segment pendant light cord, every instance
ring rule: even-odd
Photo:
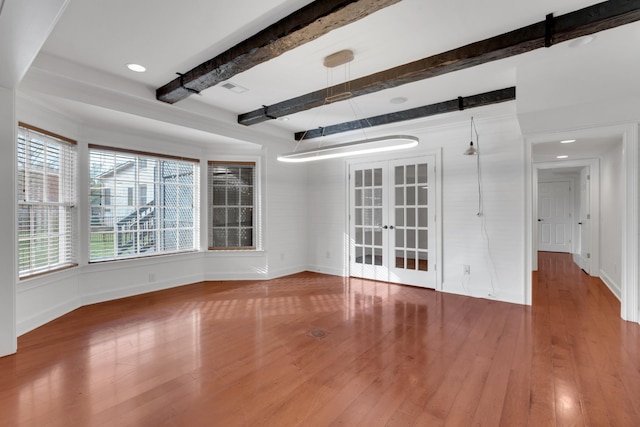
[[[474,132],[476,139],[476,160],[477,174],[478,196],[478,205],[477,216],[481,216],[483,214],[482,195],[481,172],[481,168],[480,157],[481,153],[479,145],[479,135],[476,128],[473,116],[471,118],[470,134],[471,142],[473,142],[473,138]]]
[[[476,160],[477,174],[478,196],[478,207],[477,216],[480,217],[481,223],[481,231],[483,239],[486,245],[486,252],[489,263],[489,276],[491,287],[491,297],[495,297],[496,293],[495,286],[495,282],[498,282],[497,272],[491,249],[490,241],[486,225],[486,219],[483,212],[482,183],[482,173],[480,157],[481,156],[481,152],[479,144],[479,135],[473,117],[471,117],[471,137],[472,143],[474,134],[476,139]]]

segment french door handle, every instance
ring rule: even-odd
[[[578,225],[582,225],[583,223],[582,222],[578,222]]]
[[[382,226],[381,227],[381,228],[386,229],[388,229],[388,226],[386,225]]]
[[[390,227],[389,225],[389,229],[393,230],[394,228],[395,227],[391,225]]]

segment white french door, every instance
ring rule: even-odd
[[[435,187],[435,156],[425,156],[415,158],[354,164],[350,168],[350,274],[357,277],[434,288],[436,279],[435,274]]]

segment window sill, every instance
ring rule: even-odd
[[[262,257],[267,253],[262,249],[256,249],[234,250],[229,250],[219,249],[213,250],[209,249],[206,253],[213,256],[218,257]]]

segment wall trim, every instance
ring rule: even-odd
[[[20,336],[29,332],[77,309],[82,307],[81,300],[80,298],[74,298],[73,300],[67,301],[56,306],[52,307],[28,317],[17,323],[17,335]]]
[[[150,283],[146,283],[129,286],[124,288],[112,289],[102,292],[87,294],[83,294],[81,298],[82,307],[83,306],[134,296],[161,290],[169,289],[201,282],[203,281],[203,274],[194,274],[196,275],[186,276],[169,280]]]
[[[307,271],[307,265],[301,266],[282,268],[283,269],[272,270],[268,271],[266,278],[263,279],[270,280],[282,277]]]
[[[446,283],[442,292],[450,294],[465,296],[465,297],[480,298],[495,302],[515,304],[522,306],[523,304],[522,295],[515,293],[495,291],[495,293],[489,288],[480,288],[466,289],[459,284],[452,285],[447,284]],[[494,297],[488,297],[489,293]]]
[[[624,198],[626,202],[626,209],[623,210],[622,229],[621,295],[621,318],[630,321],[640,323],[639,299],[640,293],[640,286],[638,282],[638,276],[640,265],[638,258],[639,254],[639,204],[638,169],[639,165],[638,132],[638,123],[634,123],[626,128],[623,139],[623,169],[625,173],[624,184]]]
[[[246,272],[217,272],[213,273],[205,273],[203,281],[236,281],[259,280],[267,280],[265,273],[254,272],[256,273]]]
[[[307,271],[336,276],[343,277],[349,277],[343,269],[339,268],[330,267],[324,266],[318,266],[310,265],[306,267]]]
[[[622,293],[621,286],[614,281],[605,271],[601,270],[600,271],[600,278],[605,285],[606,285],[616,298],[617,298],[620,302]]]

